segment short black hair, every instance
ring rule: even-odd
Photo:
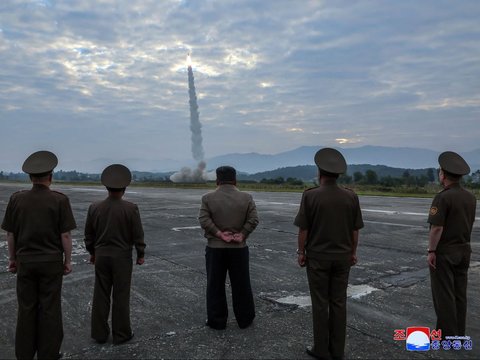
[[[236,181],[236,169],[230,166],[221,166],[216,169],[217,182],[222,183],[231,183]]]
[[[329,172],[319,169],[319,174],[320,176],[324,176],[333,178],[338,179],[339,175],[340,174],[337,174]]]
[[[109,192],[123,192],[127,189],[125,188],[114,188],[106,187]]]
[[[462,175],[453,174],[443,169],[442,168],[443,174],[444,172],[445,177],[451,181],[457,182],[461,180],[462,176]]]
[[[49,176],[53,174],[53,171],[48,171],[50,172],[47,172],[39,174],[29,174],[30,179],[33,181],[33,180],[37,181],[41,181],[46,180],[50,177]]]

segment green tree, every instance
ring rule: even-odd
[[[367,184],[373,185],[378,183],[378,178],[377,173],[373,170],[370,169],[365,172],[365,180]]]
[[[424,187],[429,181],[429,180],[428,176],[424,175],[420,175],[422,176],[416,178],[416,185],[422,187]]]
[[[415,184],[416,182],[416,178],[410,174],[409,170],[405,170],[402,176],[405,185],[406,185],[410,186]]]
[[[393,176],[387,175],[389,176],[383,177],[380,179],[380,183],[382,186],[391,187],[395,186],[395,178],[391,177]]]
[[[338,179],[338,183],[343,184],[350,184],[352,181],[352,176],[350,176],[346,174],[341,174]]]
[[[358,172],[354,172],[353,177],[353,179],[354,183],[358,183],[362,181],[364,179],[364,175],[361,172],[357,171]]]
[[[286,179],[286,183],[290,185],[300,185],[298,186],[304,185],[303,181],[300,179],[290,177]]]
[[[427,177],[429,182],[434,182],[435,180],[435,170],[432,168],[428,168],[427,173]]]

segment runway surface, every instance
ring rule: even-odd
[[[230,306],[227,329],[223,331],[212,330],[204,326],[206,317],[205,300],[206,281],[204,252],[206,243],[197,221],[201,196],[206,190],[182,190],[133,187],[127,190],[126,199],[139,204],[147,246],[144,266],[134,266],[131,302],[131,316],[135,337],[127,344],[115,346],[109,342],[101,346],[90,339],[90,317],[94,272],[83,244],[83,229],[89,204],[106,196],[103,187],[62,186],[55,183],[52,188],[69,195],[78,227],[72,234],[74,240],[73,273],[64,279],[62,304],[65,336],[62,349],[65,358],[77,359],[84,358],[199,358],[310,358],[304,352],[305,346],[312,344],[311,308],[305,270],[296,265],[296,227],[292,224],[302,195],[298,193],[252,192],[260,218],[259,226],[249,239],[251,275],[257,314],[253,327],[242,330],[238,328]],[[474,340],[472,351],[443,350],[414,352],[406,351],[405,341],[394,341],[394,330],[417,326],[435,327],[435,317],[431,297],[426,255],[428,233],[427,214],[432,199],[373,197],[360,197],[365,226],[361,231],[358,252],[358,265],[351,269],[349,290],[346,358],[366,359],[443,358],[480,358],[480,275],[480,216],[477,209],[477,220],[472,236],[472,259],[469,273],[467,334]],[[16,314],[15,276],[6,271],[8,257],[4,232],[0,244],[0,260],[3,265],[0,274],[0,303],[2,315],[0,326],[0,358],[13,358]],[[0,184],[0,214],[2,219],[10,194],[29,185]]]

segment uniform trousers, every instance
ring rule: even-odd
[[[213,248],[206,246],[206,253],[207,291],[207,322],[210,327],[218,329],[225,329],[228,315],[228,311],[225,288],[226,275],[228,270],[231,285],[233,309],[239,327],[244,328],[250,325],[255,317],[255,309],[249,274],[249,251],[248,247],[238,248]]]
[[[63,261],[45,262],[26,262],[18,261],[17,286],[18,311],[15,344],[15,354],[18,359],[32,359],[37,352],[37,359],[58,359],[63,337],[63,329],[61,303],[61,294],[63,275]]]
[[[130,320],[130,293],[132,270],[132,257],[124,257],[97,256],[95,260],[95,280],[91,322],[91,337],[100,342],[105,342],[109,335],[110,329],[108,323],[108,319],[111,305],[112,308],[112,329],[113,343],[121,343],[130,339],[132,335]]]
[[[436,329],[442,329],[442,339],[446,336],[464,336],[466,327],[467,296],[468,271],[470,260],[470,251],[456,251],[446,254],[436,254],[436,269],[430,268],[430,273],[432,296],[435,310],[437,317]]]
[[[346,301],[348,281],[351,264],[351,260],[320,260],[309,257],[307,253],[307,274],[312,304],[314,346],[312,350],[319,358],[343,358],[344,354],[346,331]]]

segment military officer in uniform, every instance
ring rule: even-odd
[[[33,187],[29,190],[16,192],[10,198],[1,227],[7,231],[7,237],[9,257],[9,271],[17,274],[17,288],[18,310],[15,344],[15,356],[20,359],[32,359],[36,353],[38,359],[59,359],[63,335],[61,300],[62,278],[72,271],[71,259],[72,245],[71,230],[75,229],[76,225],[69,200],[64,194],[51,190],[52,172],[58,162],[57,156],[49,151],[39,151],[30,155],[24,162],[22,170],[29,174]]]
[[[437,317],[436,330],[442,330],[442,337],[449,336],[464,336],[466,325],[467,301],[467,279],[471,253],[470,240],[476,209],[476,199],[474,195],[462,187],[460,183],[462,176],[470,173],[470,168],[463,158],[455,152],[448,151],[440,154],[438,161],[440,166],[439,175],[439,180],[444,189],[434,197],[429,213],[428,222],[430,223],[428,256],[433,302]]]
[[[216,169],[217,181],[217,190],[203,195],[199,215],[199,222],[208,241],[205,254],[207,277],[207,326],[218,330],[225,329],[227,320],[228,312],[225,290],[225,281],[228,270],[232,291],[233,308],[238,326],[244,328],[250,326],[255,316],[255,309],[249,274],[249,249],[245,242],[258,223],[258,219],[255,202],[250,194],[239,191],[236,185],[236,170],[229,166],[222,166]]]
[[[110,332],[108,321],[110,309],[110,300],[112,295],[112,335],[114,344],[120,344],[130,340],[133,336],[130,321],[130,292],[132,272],[132,251],[134,246],[136,250],[136,264],[140,265],[144,264],[144,250],[146,246],[144,240],[144,234],[139,211],[137,205],[122,199],[126,189],[131,181],[131,174],[128,168],[119,164],[113,164],[104,169],[101,176],[101,181],[108,191],[108,196],[105,200],[94,203],[89,207],[85,226],[85,244],[90,256],[90,262],[95,265],[95,279],[91,323],[91,337],[99,343],[106,343]]]
[[[319,186],[306,190],[303,194],[299,210],[294,222],[299,228],[297,253],[299,266],[306,266],[312,304],[314,346],[306,348],[307,354],[319,359],[344,359],[344,352],[346,332],[346,296],[350,267],[356,264],[357,260],[356,252],[358,241],[359,231],[363,226],[362,216],[357,195],[350,189],[342,188],[337,185],[337,177],[346,171],[347,167],[346,161],[340,152],[331,148],[323,148],[316,153],[315,162],[319,171]]]

